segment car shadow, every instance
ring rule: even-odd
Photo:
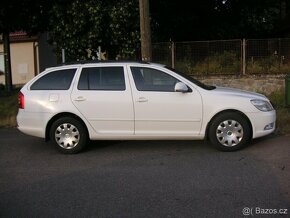
[[[202,150],[211,151],[216,151],[207,141],[199,140],[129,140],[125,141],[125,140],[121,141],[117,140],[97,140],[95,141],[90,141],[82,152],[88,152],[100,150],[105,150],[109,149],[116,150],[136,150],[142,151],[150,149],[157,150],[173,150],[180,151],[186,149]]]

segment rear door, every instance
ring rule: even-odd
[[[132,97],[127,75],[124,70],[124,66],[120,65],[112,66],[99,66],[88,66],[82,68],[78,82],[73,91],[71,97],[74,104],[77,108],[84,116],[98,134],[117,136],[132,135],[134,134],[134,117]]]

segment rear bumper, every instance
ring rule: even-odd
[[[45,131],[46,125],[49,119],[50,115],[51,114],[45,113],[39,113],[25,112],[24,110],[20,109],[19,110],[17,116],[17,122],[18,126],[17,126],[20,131],[28,135],[44,138],[45,138]]]

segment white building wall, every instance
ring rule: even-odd
[[[11,63],[12,77],[12,81],[13,85],[20,85],[24,84],[34,77],[36,73],[35,71],[35,67],[37,64],[35,66],[34,48],[34,42],[18,42],[16,43],[11,43],[10,45]],[[1,52],[3,52],[3,44],[1,44],[0,49],[0,58],[2,58],[2,60],[0,60],[0,70],[4,70],[4,57]],[[4,75],[0,75],[0,84],[5,84],[5,77]]]

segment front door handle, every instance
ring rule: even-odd
[[[148,102],[148,99],[144,97],[138,97],[140,98],[136,101],[139,102]]]
[[[86,99],[82,96],[78,96],[78,97],[73,100],[75,101],[85,101]]]

